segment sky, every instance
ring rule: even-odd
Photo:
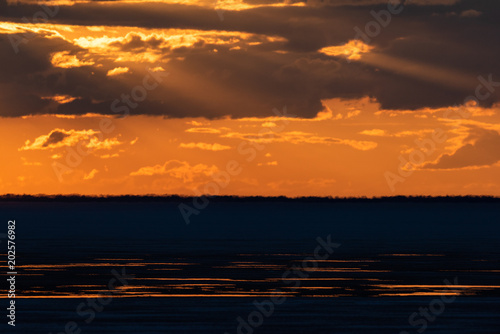
[[[478,195],[500,195],[500,20],[500,2],[491,0],[430,0],[394,1],[370,0],[279,1],[271,0],[219,0],[13,1],[0,1],[0,151],[3,157],[0,172],[0,194],[139,194],[307,196]]]

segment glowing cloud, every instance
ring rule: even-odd
[[[93,179],[98,172],[98,170],[97,169],[93,169],[92,171],[87,174],[84,175],[84,180],[88,180]]]
[[[223,145],[216,143],[212,144],[204,143],[199,142],[201,143],[181,143],[178,147],[185,148],[197,148],[202,150],[215,151],[229,150],[232,147]]]
[[[339,46],[332,46],[323,48],[318,51],[329,56],[343,56],[351,60],[356,60],[360,59],[362,54],[367,53],[374,49],[374,47],[366,44],[361,41],[357,40],[352,40],[347,43],[343,45]]]
[[[309,144],[322,144],[326,145],[337,144],[347,145],[358,150],[365,151],[375,149],[378,144],[371,141],[362,141],[347,139],[343,139],[326,136],[320,136],[310,133],[299,131],[294,131],[279,133],[270,132],[248,133],[231,132],[223,135],[220,137],[231,138],[236,138],[247,141],[266,144],[271,143]]]
[[[381,129],[374,129],[370,130],[363,130],[360,134],[371,136],[383,136],[387,135],[386,131]]]
[[[130,173],[131,176],[146,176],[163,175],[167,175],[174,178],[181,179],[185,182],[192,182],[196,178],[202,176],[206,177],[218,172],[219,169],[214,165],[210,166],[203,164],[199,164],[191,166],[187,161],[170,160],[161,165],[149,166],[140,168],[138,171]]]
[[[471,130],[471,131],[468,137],[464,140],[464,144],[453,153],[440,156],[436,162],[430,163],[423,166],[423,169],[472,169],[490,166],[500,161],[500,152],[498,148],[500,147],[500,135],[497,131],[475,128]]]
[[[112,69],[107,72],[107,76],[115,76],[129,72],[129,68],[127,67],[119,67]]]
[[[77,98],[72,96],[66,95],[54,95],[56,96],[45,97],[42,99],[52,100],[60,104],[64,104],[69,103],[77,99]],[[62,116],[64,116],[63,114]]]
[[[198,133],[215,134],[219,134],[221,131],[217,129],[211,128],[190,128],[184,131],[191,133]]]
[[[59,52],[52,54],[51,63],[52,63],[54,67],[67,68],[78,67],[92,65],[95,63],[93,62],[86,62],[78,59],[76,55],[71,55],[70,56],[69,51],[61,51],[63,52]]]
[[[83,147],[96,150],[103,149],[110,149],[122,143],[116,138],[109,138],[102,140],[96,136],[100,132],[93,130],[74,130],[54,129],[47,135],[42,135],[38,137],[32,142],[29,140],[26,141],[24,146],[19,149],[19,151],[36,150],[45,150],[68,146],[73,146],[81,142]]]

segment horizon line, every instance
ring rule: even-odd
[[[217,201],[267,201],[272,202],[281,201],[294,202],[292,201],[315,202],[346,202],[350,201],[393,202],[422,202],[426,201],[431,202],[486,202],[484,201],[493,202],[500,201],[500,197],[491,195],[441,195],[437,196],[427,195],[409,195],[381,196],[351,196],[347,197],[335,196],[267,196],[262,195],[254,196],[228,195],[208,195],[194,196],[171,194],[154,194],[136,195],[132,194],[114,195],[108,195],[104,194],[98,195],[68,194],[1,194],[0,200],[5,202],[12,201],[107,201],[130,201],[134,200],[139,201],[181,201],[192,200],[196,198],[206,198]]]

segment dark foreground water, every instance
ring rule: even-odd
[[[405,203],[226,202],[218,200],[211,203],[186,225],[175,202],[76,202],[0,202],[1,233],[6,233],[8,219],[16,219],[17,272],[16,283],[16,328],[7,326],[7,310],[6,285],[2,285],[2,333],[277,333],[500,333],[500,206],[496,203],[447,203],[443,202]],[[0,246],[3,264],[6,257],[6,241],[4,237]]]

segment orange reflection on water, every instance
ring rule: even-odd
[[[382,262],[379,260],[315,260],[315,262],[324,262],[341,263],[350,263],[367,262]]]
[[[179,294],[157,293],[139,293],[117,294],[112,294],[111,296],[108,294],[75,294],[53,295],[35,295],[31,296],[23,295],[16,296],[16,298],[29,299],[41,299],[48,298],[46,299],[65,298],[110,298],[108,297],[117,298],[126,298],[149,297],[197,297],[259,297],[264,298],[280,296],[287,296],[292,297],[296,295],[294,293],[278,292],[269,293],[267,292],[260,293],[240,292],[242,293],[234,292],[228,293],[206,294]],[[1,299],[7,297],[0,297]]]
[[[393,256],[410,257],[427,256],[446,256],[443,254],[380,254],[380,256]]]
[[[389,288],[393,289],[394,288],[440,288],[444,289],[449,288],[449,286],[443,285],[402,285],[382,284],[375,285],[379,287]],[[500,286],[494,285],[455,285],[455,284],[451,286],[454,288],[464,288],[469,289],[482,288],[493,289],[500,288]]]
[[[284,265],[280,265],[262,264],[236,264],[238,265],[219,266],[215,266],[212,268],[227,269],[274,269],[278,270],[283,269],[286,267]]]
[[[308,269],[304,269],[304,271],[319,272],[368,272],[372,273],[387,272],[392,272],[389,270],[374,270],[358,268],[306,268]]]
[[[144,261],[144,259],[123,259],[115,258],[117,259],[109,258],[97,258],[94,260],[99,261]]]
[[[378,297],[389,296],[398,296],[402,297],[409,296],[438,296],[451,295],[455,295],[457,296],[461,294],[460,292],[448,292],[436,291],[434,292],[421,292],[401,293],[381,293],[377,295]]]
[[[42,264],[20,265],[16,268],[24,268],[27,270],[35,270],[38,268],[50,269],[53,270],[59,268],[64,268],[62,269],[73,267],[116,267],[121,266],[136,267],[145,266],[145,263],[123,263],[119,264],[115,263],[72,263],[68,264],[62,264],[54,265]]]
[[[170,281],[221,281],[240,282],[264,282],[261,280],[251,280],[239,279],[219,278],[138,278],[136,279],[143,280],[149,280]]]

